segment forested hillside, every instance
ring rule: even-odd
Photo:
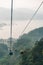
[[[27,34],[22,35],[19,39],[18,38],[16,42],[15,43],[13,39],[13,55],[11,57],[9,54],[8,47],[5,43],[4,45],[4,41],[3,43],[0,43],[0,65],[43,65],[43,28],[40,28],[36,29],[32,31]],[[8,40],[7,43],[9,42]]]

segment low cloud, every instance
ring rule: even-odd
[[[6,23],[1,23],[0,25],[0,29],[1,28],[7,25]]]

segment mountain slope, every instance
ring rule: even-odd
[[[26,48],[32,48],[34,45],[35,41],[40,40],[43,36],[43,27],[39,28],[38,28],[32,31],[27,34],[22,35],[18,40],[16,44],[16,46],[19,48],[23,48],[21,49]]]

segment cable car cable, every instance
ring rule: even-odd
[[[8,54],[13,55],[12,48],[12,26],[13,14],[13,0],[11,0],[11,19],[10,30],[10,53]]]
[[[24,29],[21,33],[22,36],[23,33],[31,22],[36,14],[37,14],[38,10],[39,10],[43,3],[43,0],[33,15],[27,24]]]

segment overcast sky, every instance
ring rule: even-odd
[[[28,19],[30,19],[31,17],[34,13],[42,1],[42,0],[13,0],[13,22],[14,22],[14,25],[13,25],[14,27],[13,28],[15,27],[15,29],[16,29],[14,33],[14,29],[13,29],[13,38],[15,36],[15,39],[16,37],[19,36],[19,33],[21,33],[21,30],[23,29],[26,23],[26,24]],[[0,20],[1,22],[0,22],[0,38],[7,38],[10,35],[10,29],[9,29],[10,27],[9,27],[9,22],[10,22],[10,14],[11,12],[10,12],[10,9],[11,9],[11,0],[0,0]],[[39,10],[36,16],[35,16],[35,21],[38,20],[39,23],[39,26],[38,27],[40,27],[43,26],[41,22],[41,25],[40,25],[41,20],[43,20],[43,4]],[[24,20],[24,21],[21,21],[21,24],[20,21],[18,21],[18,20]],[[17,20],[17,21],[14,21],[14,20]],[[33,28],[38,26],[35,26]],[[23,26],[20,25],[22,24]],[[35,23],[32,23],[35,24]],[[8,31],[9,31],[9,34]],[[37,23],[36,24],[37,25]],[[2,32],[4,32],[2,33]],[[26,20],[26,21],[25,21]],[[39,22],[40,21],[40,22]],[[21,27],[20,27],[21,26]],[[18,30],[17,29],[18,29]],[[17,30],[17,31],[16,31]],[[18,33],[17,33],[18,32]],[[6,35],[5,34],[6,34]],[[5,35],[5,36],[4,35]]]
[[[33,9],[37,7],[42,1],[43,0],[13,0],[14,5],[14,9],[19,8],[33,8]],[[10,8],[11,0],[0,0],[0,7]]]
[[[13,0],[13,21],[14,19],[17,20],[21,20],[30,19],[31,17],[39,6],[42,1],[43,0],[35,0],[37,1],[33,0]],[[10,15],[11,11],[10,13],[11,5],[11,0],[0,0],[0,20],[5,20],[3,21],[10,20],[10,17],[11,13]],[[43,19],[43,13],[42,15],[43,11],[43,5],[42,5],[38,12],[37,16],[35,17],[38,19]],[[39,16],[40,16],[40,17],[39,18]]]

